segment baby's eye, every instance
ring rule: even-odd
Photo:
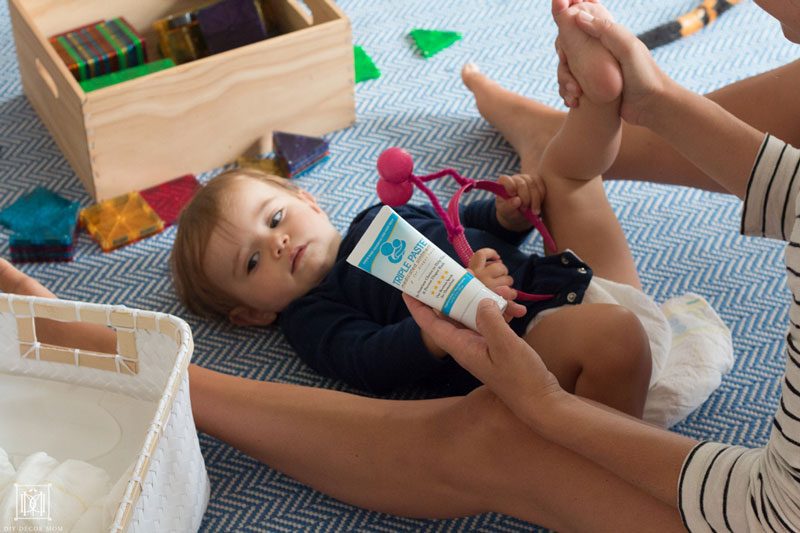
[[[283,209],[280,209],[274,213],[270,220],[269,225],[270,228],[274,228],[279,224],[283,217]]]
[[[248,260],[246,268],[247,274],[251,273],[252,271],[257,265],[260,258],[260,253],[256,252]]]

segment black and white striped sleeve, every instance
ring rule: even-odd
[[[800,531],[800,244],[800,224],[797,219],[799,182],[800,151],[768,134],[760,150],[749,182],[742,215],[742,229],[743,233],[787,240],[786,257],[787,281],[792,294],[790,321],[785,350],[786,364],[781,393],[767,445],[759,450],[708,442],[697,445],[685,460],[679,482],[679,508],[687,529],[698,532],[713,531]]]
[[[748,184],[742,215],[741,232],[746,235],[762,236],[784,240],[788,239],[797,216],[796,200],[800,191],[800,151],[784,142],[768,134],[760,148]]]

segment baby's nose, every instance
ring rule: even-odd
[[[275,257],[280,258],[289,244],[289,236],[284,234],[285,235],[279,235],[276,239],[274,250],[275,250]]]

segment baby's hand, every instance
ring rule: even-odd
[[[476,251],[469,262],[468,268],[488,289],[495,291],[499,287],[511,287],[513,283],[513,278],[508,274],[508,270],[495,250],[488,248],[483,248]]]
[[[539,215],[546,193],[545,185],[541,177],[524,174],[518,174],[511,176],[501,175],[498,181],[505,189],[509,196],[508,200],[497,196],[496,201],[496,210],[498,222],[506,229],[520,232],[530,230],[532,225],[519,209],[529,209],[535,214]]]

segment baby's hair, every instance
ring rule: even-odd
[[[233,297],[220,289],[206,274],[203,269],[203,263],[211,234],[224,218],[226,197],[233,185],[243,178],[255,179],[290,191],[296,194],[301,190],[286,179],[253,169],[238,168],[226,171],[213,178],[199,190],[190,202],[183,209],[178,220],[178,227],[170,259],[172,274],[176,293],[181,302],[192,312],[201,316],[226,316],[238,303]]]

